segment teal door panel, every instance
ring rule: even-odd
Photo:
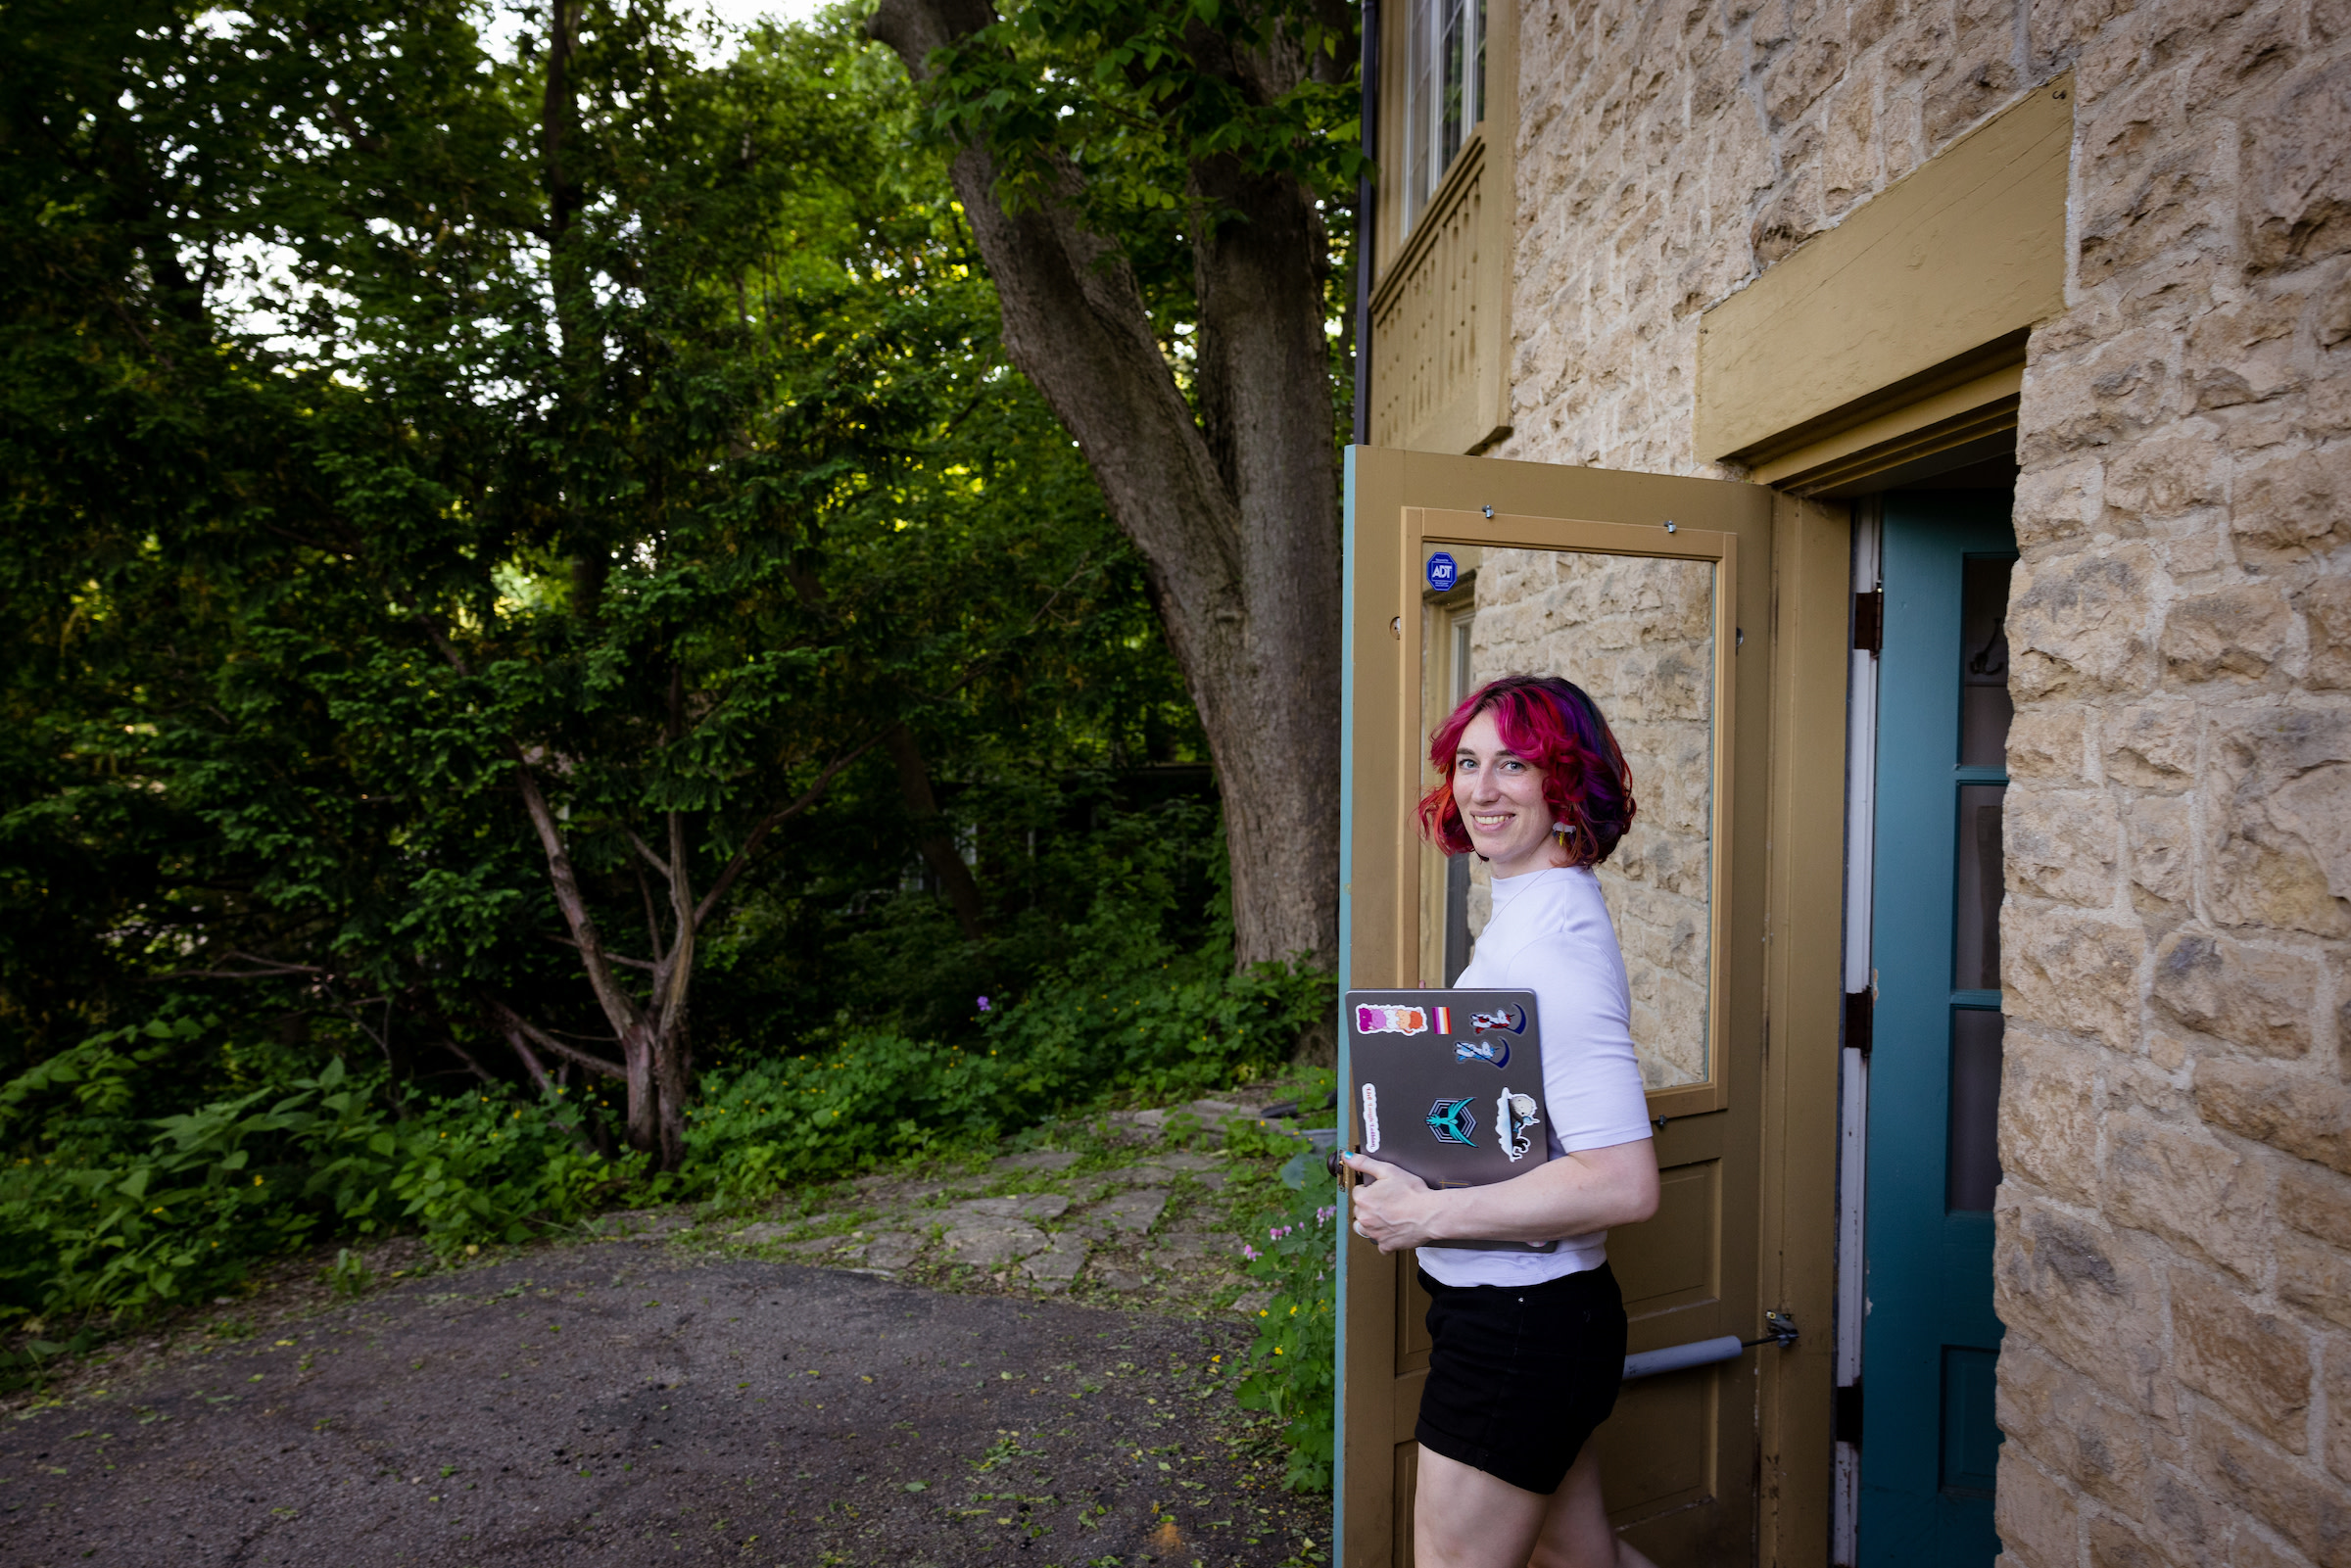
[[[2003,619],[2014,540],[2006,492],[1889,495],[1882,528],[1883,649],[1880,660],[1871,951],[1877,988],[1869,1075],[1858,1558],[1864,1568],[1989,1568],[1999,1549],[1991,1519],[1998,1434],[1993,1412],[1993,1371],[2002,1329],[1991,1308],[1991,1196],[1998,1179],[1994,1131],[2000,1054],[1997,914],[2001,891],[2000,820],[2008,713]]]

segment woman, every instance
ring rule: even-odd
[[[1432,736],[1431,762],[1447,776],[1417,809],[1423,834],[1450,853],[1474,851],[1492,866],[1493,914],[1458,985],[1533,990],[1537,998],[1552,1161],[1511,1180],[1477,1188],[1435,1190],[1402,1168],[1355,1154],[1347,1163],[1369,1181],[1353,1192],[1354,1227],[1387,1253],[1455,1238],[1560,1241],[1550,1255],[1433,1249],[1418,1254],[1433,1348],[1415,1434],[1420,1446],[1414,1523],[1418,1568],[1644,1568],[1650,1560],[1615,1537],[1605,1519],[1598,1463],[1586,1441],[1613,1407],[1625,1352],[1626,1313],[1604,1251],[1606,1230],[1652,1216],[1659,1187],[1641,1079],[1630,1034],[1627,974],[1594,870],[1614,848],[1636,809],[1624,758],[1593,699],[1562,678],[1507,677],[1474,691]]]

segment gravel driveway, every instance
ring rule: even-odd
[[[719,1559],[766,1564],[1276,1564],[1326,1559],[1328,1499],[1284,1494],[1271,1434],[1231,1404],[1223,1373],[1249,1336],[1237,1317],[1189,1317],[1036,1296],[951,1294],[885,1278],[754,1257],[696,1255],[646,1239],[538,1249],[453,1274],[435,1274],[120,1378],[119,1386],[15,1414],[0,1437],[0,1562],[33,1568],[77,1564],[586,1565]]]

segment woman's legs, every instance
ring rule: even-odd
[[[1587,1444],[1551,1500],[1536,1546],[1528,1559],[1529,1568],[1656,1568],[1650,1558],[1617,1536],[1607,1523],[1604,1504],[1599,1458],[1591,1445]]]
[[[1598,1457],[1587,1445],[1554,1496],[1530,1493],[1423,1447],[1419,1451],[1415,1508],[1415,1568],[1655,1568],[1650,1559],[1617,1537],[1605,1518]]]
[[[1439,1453],[1424,1445],[1419,1448],[1414,1520],[1414,1560],[1416,1568],[1525,1568],[1554,1499],[1511,1485],[1488,1473]]]

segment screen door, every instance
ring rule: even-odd
[[[1411,805],[1439,779],[1427,760],[1427,736],[1469,689],[1504,673],[1561,674],[1592,692],[1626,752],[1639,810],[1634,827],[1599,874],[1626,959],[1634,1024],[1664,1182],[1657,1217],[1610,1235],[1607,1252],[1626,1292],[1633,1352],[1760,1331],[1757,1271],[1764,738],[1768,718],[1772,494],[1753,485],[1357,449],[1349,465],[1343,950],[1346,986],[1447,984],[1467,962],[1490,908],[1489,879],[1474,855],[1448,859],[1412,832]],[[1756,1355],[1629,1384],[1598,1442],[1612,1519],[1663,1568],[1749,1560],[1756,1535]],[[1427,1364],[1425,1303],[1408,1257],[1387,1257],[1348,1232],[1342,1260],[1341,1559],[1353,1568],[1409,1564],[1416,1448],[1411,1437]]]

